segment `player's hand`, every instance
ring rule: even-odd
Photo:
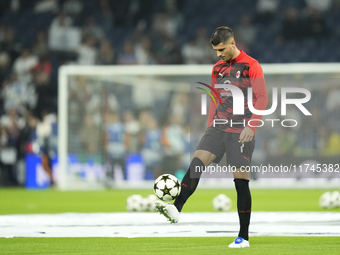
[[[249,127],[245,127],[242,131],[239,138],[239,142],[243,144],[248,142],[252,141],[252,140],[254,136],[254,131]]]

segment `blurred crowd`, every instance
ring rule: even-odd
[[[135,82],[124,81],[120,82],[102,81],[100,87],[97,80],[75,77],[72,81],[72,88],[70,97],[69,124],[69,152],[81,154],[109,163],[110,169],[109,177],[114,178],[117,169],[123,170],[126,166],[126,160],[131,154],[140,153],[146,169],[146,177],[152,179],[163,173],[182,174],[187,169],[194,151],[207,126],[207,116],[200,115],[201,107],[201,94],[194,91],[165,90],[155,88],[149,91],[147,87],[142,87],[143,93],[139,90],[144,81],[140,80],[137,86]],[[256,148],[252,159],[253,165],[268,164],[284,164],[288,162],[297,164],[308,159],[320,160],[320,162],[338,161],[340,154],[340,128],[338,121],[340,114],[338,97],[340,92],[337,79],[316,75],[313,79],[317,87],[310,83],[311,100],[303,105],[312,115],[307,117],[294,105],[287,105],[286,115],[281,115],[281,109],[280,102],[275,113],[263,117],[264,125],[258,129],[255,141]],[[289,84],[294,87],[306,87],[310,79],[306,77],[293,77],[289,75],[279,79],[274,76],[267,76],[268,91],[270,101],[268,105],[272,105],[272,90],[273,86],[281,88]],[[294,126],[295,122],[288,121],[281,125],[282,120],[292,119],[296,121],[296,127],[292,128],[283,126]],[[302,98],[299,94],[290,93],[289,98]],[[271,123],[271,119],[279,120]],[[323,88],[318,87],[322,82]],[[220,163],[225,164],[225,160]]]
[[[69,154],[76,154],[82,158],[91,159],[107,166],[107,175],[108,179],[126,175],[125,171],[128,155],[140,154],[142,158],[142,163],[145,167],[145,177],[151,179],[165,172],[174,174],[181,169],[186,169],[190,159],[191,146],[190,141],[190,102],[188,93],[171,90],[154,90],[150,91],[144,86],[141,100],[140,95],[140,89],[143,81],[139,80],[139,87],[135,83],[126,81],[122,83],[105,80],[101,82],[90,78],[80,77],[72,77],[71,82],[71,88],[69,97],[68,142]]]
[[[241,0],[237,1],[215,0],[129,0],[125,1],[111,0],[2,0],[0,4],[0,118],[1,142],[0,161],[1,175],[6,177],[12,184],[23,183],[24,159],[25,153],[33,151],[47,157],[46,170],[50,167],[49,160],[56,152],[56,129],[58,69],[61,65],[79,65],[206,64],[211,64],[217,61],[215,54],[208,42],[210,34],[216,26],[227,25],[234,29],[238,47],[255,57],[262,63],[293,62],[333,62],[340,61],[340,50],[337,46],[340,35],[340,0]],[[114,113],[105,116],[113,122],[121,123],[150,117],[145,127],[140,120],[138,124],[124,125],[124,139],[125,149],[135,146],[143,147],[147,158],[151,161],[157,155],[149,152],[148,147],[158,148],[163,145],[165,155],[171,155],[176,146],[184,150],[188,133],[186,123],[181,127],[182,142],[177,143],[176,137],[180,132],[175,123],[179,121],[175,114],[169,116],[169,122],[160,124],[158,120],[161,116],[146,114],[141,117],[140,112],[133,111],[120,116]],[[138,138],[138,143],[134,141],[132,133],[142,133],[144,138]],[[150,141],[159,135],[160,139],[157,145]],[[87,139],[90,129],[83,132],[83,137]],[[89,127],[93,120],[85,118]],[[172,142],[176,143],[171,150]]]

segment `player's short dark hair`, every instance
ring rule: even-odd
[[[221,27],[216,28],[214,32],[212,34],[210,39],[210,43],[215,46],[221,43],[225,43],[227,41],[231,38],[234,38],[234,34],[231,28],[225,26],[221,26]]]

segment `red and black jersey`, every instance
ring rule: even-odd
[[[259,124],[262,116],[254,114],[249,110],[247,99],[248,87],[252,87],[253,94],[252,99],[254,108],[258,110],[265,110],[268,102],[268,97],[266,85],[262,69],[258,61],[251,57],[241,50],[240,51],[241,53],[234,59],[227,62],[220,60],[213,66],[212,75],[212,82],[211,86],[215,88],[215,84],[230,84],[238,87],[243,92],[244,98],[244,115],[233,115],[233,97],[231,91],[216,88],[221,99],[222,104],[215,105],[213,99],[211,99],[209,113],[209,121],[208,127],[212,125],[214,119],[222,119],[229,121],[225,124],[221,124],[214,126],[224,132],[241,133],[245,126],[248,126],[256,132],[256,128]],[[251,126],[247,125],[249,120],[251,120]]]

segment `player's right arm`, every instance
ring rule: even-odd
[[[214,100],[213,102],[213,98],[210,97],[209,115],[208,116],[208,129],[212,124],[213,126],[213,118],[215,114],[217,106],[216,107]],[[214,88],[215,88],[215,84],[217,84],[217,82],[216,78],[214,74],[214,69],[213,67],[211,78],[211,87]],[[212,95],[215,96],[213,92],[211,90]],[[217,98],[216,101],[218,102]]]

